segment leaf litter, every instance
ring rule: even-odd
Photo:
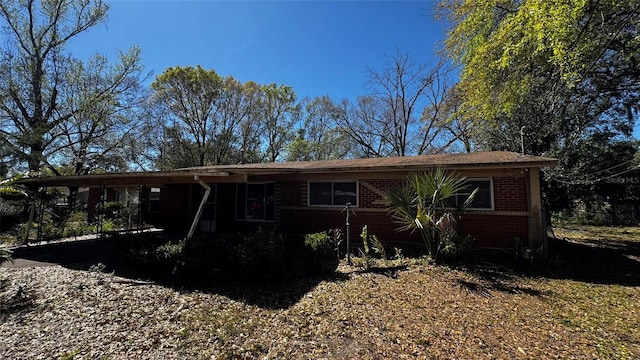
[[[363,272],[343,264],[339,269],[343,277],[320,279],[288,306],[276,307],[262,306],[222,291],[181,291],[148,282],[134,281],[107,273],[80,271],[57,266],[22,268],[0,268],[0,358],[147,359],[226,359],[230,358],[353,359],[413,358],[446,359],[474,358],[545,359],[631,359],[640,357],[640,312],[636,309],[640,291],[637,286],[592,284],[575,280],[506,276],[497,281],[473,273],[425,264],[412,263],[390,277],[382,273]],[[301,281],[293,281],[278,286],[291,286],[294,294]]]

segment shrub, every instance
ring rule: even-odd
[[[441,238],[441,245],[442,247],[440,252],[447,261],[463,260],[466,262],[470,260],[470,255],[472,251],[475,239],[470,235],[463,236],[454,231]]]
[[[19,206],[6,202],[2,199],[0,199],[0,232],[4,230],[12,227],[19,221],[21,210]]]
[[[458,177],[456,173],[447,172],[444,168],[437,168],[427,172],[409,174],[406,179],[406,185],[402,188],[391,190],[386,193],[386,199],[390,206],[389,211],[393,219],[399,226],[397,231],[418,231],[422,237],[430,257],[437,262],[441,251],[446,244],[442,243],[443,239],[447,238],[456,227],[459,212],[471,204],[478,190],[476,187],[469,195],[465,178]],[[462,196],[467,198],[461,203],[455,204],[455,199]]]
[[[232,267],[236,274],[244,278],[253,279],[265,279],[280,278],[284,276],[286,268],[285,263],[285,258],[284,239],[282,235],[275,233],[275,230],[267,231],[260,226],[255,233],[243,235],[241,240],[231,249],[231,259]]]
[[[361,238],[363,242],[364,250],[364,256],[371,257],[372,253],[376,254],[382,258],[382,259],[386,260],[388,259],[384,245],[382,243],[376,235],[374,234],[369,235],[368,230],[368,226],[364,224],[361,234]]]
[[[8,261],[12,261],[12,251],[6,248],[2,247],[0,247],[0,264],[1,264]]]
[[[340,239],[330,235],[326,232],[318,232],[305,235],[304,245],[311,251],[313,260],[311,263],[313,265],[310,270],[314,273],[325,274],[335,272],[339,262],[337,251],[337,243]]]
[[[165,264],[167,268],[171,268],[171,274],[175,275],[179,268],[185,264],[185,260],[184,251],[186,243],[186,237],[177,241],[170,241],[164,244],[159,246],[154,249],[154,255],[156,260],[161,264]]]

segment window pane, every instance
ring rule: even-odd
[[[150,188],[149,197],[149,212],[155,213],[160,211],[160,193],[161,189],[159,188]]]
[[[339,182],[333,184],[334,191],[333,195],[333,205],[345,205],[349,203],[354,206],[357,206],[357,184],[354,182]]]
[[[309,204],[314,205],[332,205],[332,197],[331,190],[332,184],[329,182],[310,182],[309,185]]]
[[[265,197],[264,188],[265,190],[264,184],[247,184],[247,197],[246,202],[247,206],[246,219],[264,219],[264,205]]]
[[[478,192],[476,194],[474,199],[469,207],[469,208],[484,209],[491,209],[492,205],[491,198],[490,180],[468,180],[469,192],[470,194],[474,189],[478,188]],[[462,200],[463,202],[466,198],[466,195]]]

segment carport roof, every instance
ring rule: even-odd
[[[185,168],[168,171],[116,173],[69,176],[26,178],[18,182],[26,185],[45,186],[85,186],[108,185],[158,185],[176,183],[193,183],[198,177],[206,182],[246,182],[249,175],[316,174],[355,172],[381,172],[418,171],[441,166],[454,170],[518,168],[556,166],[557,160],[553,158],[534,156],[502,151],[453,154],[440,154],[399,157],[331,160],[267,163],[224,165]]]

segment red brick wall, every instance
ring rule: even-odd
[[[278,205],[285,206],[306,206],[306,202],[307,182],[299,181],[293,182],[280,182],[280,204]]]
[[[293,234],[305,234],[324,231],[327,231],[333,228],[340,228],[344,233],[346,230],[345,212],[330,210],[319,210],[311,209],[309,210],[281,210],[281,229],[285,232]],[[350,215],[350,234],[352,241],[360,242],[360,234],[364,225],[368,226],[369,234],[375,234],[381,241],[389,243],[393,242],[420,241],[419,233],[412,236],[408,233],[399,233],[395,231],[397,225],[392,222],[390,216],[385,212],[364,212],[356,208]]]
[[[497,211],[528,211],[527,188],[526,177],[493,177],[494,197],[494,209]]]
[[[370,234],[375,234],[383,241],[392,242],[421,241],[418,234],[411,235],[407,232],[399,233],[395,230],[398,226],[384,210],[384,191],[402,186],[402,179],[386,179],[382,180],[359,180],[359,207],[354,209],[354,215],[350,216],[351,236],[357,242],[363,225],[368,225]],[[280,215],[280,225],[283,231],[300,234],[324,231],[338,227],[345,230],[345,214],[338,209],[320,209],[306,206],[307,184],[304,180],[295,182],[282,182],[281,187],[281,206],[306,207],[294,209],[282,209]],[[477,246],[513,248],[513,238],[528,239],[528,217],[524,214],[506,214],[496,215],[485,212],[475,214],[471,212],[461,218],[462,232],[473,235]],[[493,181],[494,209],[500,212],[526,212],[528,208],[527,197],[527,183],[525,177],[494,177]],[[367,209],[376,209],[376,211],[367,211]]]
[[[359,181],[359,207],[366,208],[386,208],[384,201],[384,193],[390,190],[399,188],[403,186],[403,181],[399,179],[386,179],[384,180],[363,180]]]
[[[462,216],[461,223],[462,232],[471,235],[475,238],[477,246],[490,247],[513,248],[513,240],[516,236],[524,240],[528,235],[528,216],[494,215],[466,215]],[[334,228],[339,228],[346,232],[345,219],[345,214],[337,211],[307,210],[282,210],[281,217],[281,229],[292,234],[303,234],[324,231]],[[388,214],[384,212],[367,212],[356,209],[350,217],[351,238],[359,240],[359,236],[363,226],[367,224],[370,234],[376,234],[380,240],[387,242],[410,242],[421,241],[418,233],[412,235],[408,232],[396,232],[398,225],[393,222]]]
[[[514,246],[514,237],[518,237],[522,240],[527,239],[528,235],[528,216],[493,215],[463,215],[461,222],[462,232],[470,234],[476,239],[476,246],[510,248]]]

